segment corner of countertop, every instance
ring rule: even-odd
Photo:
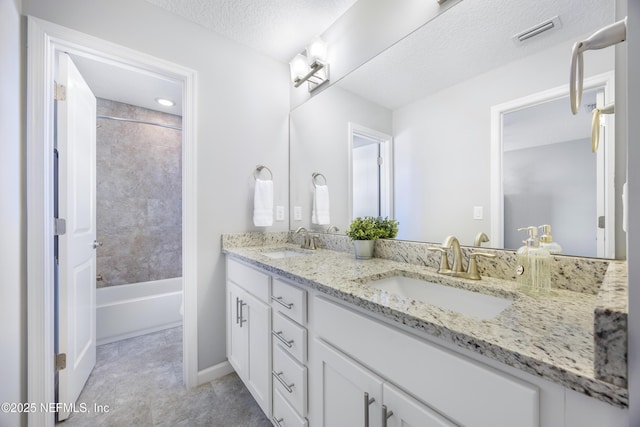
[[[597,379],[622,387],[627,387],[628,382],[627,377],[628,345],[627,341],[628,319],[628,273],[626,261],[611,261],[608,268],[598,294],[594,311],[594,372]]]

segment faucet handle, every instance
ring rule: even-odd
[[[477,260],[476,258],[480,256],[488,258],[495,258],[496,256],[495,254],[479,252],[475,252],[470,254],[469,258],[469,262],[467,271],[467,275],[469,279],[478,280],[481,278],[477,268]]]
[[[448,261],[447,250],[441,247],[435,246],[429,246],[427,249],[431,251],[436,251],[441,252],[441,257],[440,266],[438,272],[441,273],[446,271],[450,271],[450,267]]]

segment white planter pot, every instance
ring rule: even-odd
[[[373,256],[374,246],[375,240],[354,240],[353,243],[354,243],[355,253],[356,259],[371,259]]]

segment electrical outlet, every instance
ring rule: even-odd
[[[276,206],[276,221],[284,221],[285,211],[284,206]]]
[[[473,219],[476,220],[482,220],[483,218],[483,207],[481,206],[475,206],[473,209]]]
[[[294,209],[294,220],[297,221],[301,221],[302,219],[302,210],[301,206],[295,206]]]

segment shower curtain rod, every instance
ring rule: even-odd
[[[106,119],[118,121],[130,122],[144,124],[152,125],[167,128],[182,131],[181,127],[170,125],[140,120],[134,119],[123,118],[110,116],[100,115],[95,116],[99,119]]]

